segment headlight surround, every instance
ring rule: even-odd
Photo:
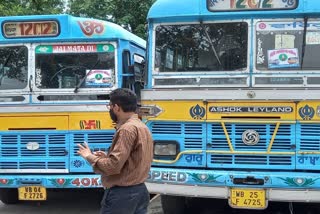
[[[154,143],[154,156],[157,157],[164,157],[175,158],[179,152],[179,146],[178,142],[174,141],[163,141],[155,140]]]

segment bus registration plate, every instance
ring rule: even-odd
[[[230,206],[235,208],[258,209],[264,209],[267,207],[266,196],[265,190],[257,189],[245,189],[231,188],[230,191],[230,195],[229,202]]]
[[[41,186],[23,186],[25,187],[19,187],[18,192],[19,201],[20,200],[27,200],[38,201],[42,201],[47,199],[47,195],[46,188],[45,188]]]

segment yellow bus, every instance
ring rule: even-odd
[[[148,47],[147,51],[148,73],[146,89],[142,91],[142,99],[144,118],[154,137],[155,159],[149,176],[148,185],[150,192],[162,194],[162,203],[165,214],[174,213],[184,213],[192,197],[226,199],[231,207],[250,209],[265,209],[270,201],[307,202],[320,202],[320,142],[320,62],[319,58],[320,38],[320,1],[314,0],[301,1],[293,0],[272,1],[268,0],[187,0],[181,1],[157,0],[151,8],[148,15]]]
[[[16,203],[20,200],[47,200],[47,189],[78,188],[96,188],[101,187],[99,176],[93,173],[90,164],[77,155],[77,144],[86,140],[93,150],[106,150],[111,145],[114,127],[107,111],[107,107],[109,100],[109,93],[116,88],[130,88],[138,94],[143,85],[140,72],[131,70],[131,64],[141,64],[144,60],[146,45],[145,41],[117,25],[106,21],[86,18],[80,18],[67,15],[37,15],[31,16],[1,17],[0,50],[0,200],[6,204]]]

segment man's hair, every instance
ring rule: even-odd
[[[128,89],[124,88],[120,88],[113,90],[110,94],[110,101],[112,105],[116,104],[121,107],[124,112],[135,112],[137,108],[137,98],[136,94],[132,91]]]

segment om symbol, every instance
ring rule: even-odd
[[[99,34],[103,33],[104,29],[104,24],[103,26],[102,22],[87,20],[82,22],[78,21],[78,25],[79,24],[82,31],[86,36],[92,36],[94,34]]]
[[[292,6],[296,3],[295,2],[294,0],[282,0],[283,3],[287,3],[288,6]]]

